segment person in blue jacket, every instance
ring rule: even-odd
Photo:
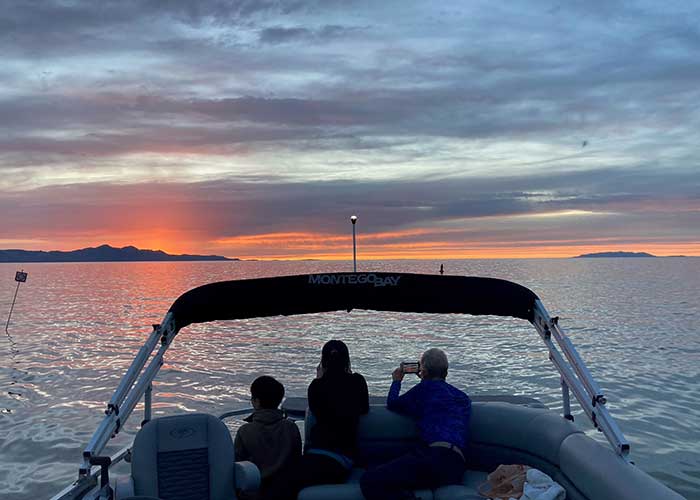
[[[362,477],[360,483],[363,494],[367,500],[413,498],[412,490],[424,488],[435,488],[451,484],[461,484],[465,468],[465,459],[471,410],[471,400],[467,394],[446,382],[448,363],[446,354],[440,349],[433,348],[426,351],[421,358],[419,370],[420,383],[400,396],[401,383],[405,374],[401,366],[392,373],[393,380],[387,398],[387,409],[413,418],[417,424],[422,443],[410,453],[368,471]]]

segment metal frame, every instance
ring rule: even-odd
[[[163,363],[163,356],[178,332],[172,313],[168,312],[161,325],[154,325],[153,331],[140,349],[109,402],[103,419],[83,452],[83,463],[79,470],[79,477],[73,484],[54,496],[52,500],[63,500],[80,498],[97,486],[97,480],[100,470],[93,471],[93,462],[106,457],[99,457],[109,440],[118,433],[140,400],[144,398],[144,422],[151,420],[153,381]],[[564,412],[564,418],[571,420],[570,391],[574,394],[581,407],[597,429],[602,431],[617,454],[629,463],[630,446],[606,407],[606,398],[570,340],[558,325],[558,317],[551,318],[541,301],[537,300],[534,305],[532,322],[549,351],[549,358],[560,374]],[[126,447],[111,458],[112,465],[128,457],[130,449]],[[250,408],[223,413],[219,418],[223,420],[228,417],[250,413]],[[564,354],[559,353],[552,336]],[[153,353],[160,339],[160,347]],[[149,358],[150,362],[144,370]]]
[[[100,455],[109,440],[116,435],[127,420],[138,402],[145,394],[145,420],[149,420],[151,415],[152,382],[162,365],[164,354],[177,333],[172,315],[168,313],[160,325],[154,325],[153,331],[138,353],[109,402],[105,411],[105,416],[83,452],[83,463],[79,471],[79,477],[90,475],[91,467],[90,459]],[[153,355],[148,366],[144,369],[145,364],[151,356],[159,339],[161,344],[155,355]]]
[[[603,432],[605,436],[617,454],[629,463],[630,445],[605,406],[607,401],[604,395],[570,340],[563,332],[558,324],[558,317],[551,317],[540,300],[536,300],[532,322],[549,350],[549,358],[560,373],[564,408],[564,418],[574,420],[571,415],[569,391],[573,393],[581,407],[597,429]],[[552,340],[552,335],[567,359],[565,360]]]
[[[72,484],[64,489],[52,498],[52,500],[72,500],[76,498],[80,498],[98,486],[98,481],[101,471],[98,469],[86,475],[82,475]],[[112,466],[120,462],[125,461],[130,462],[131,446],[126,446],[110,457]]]

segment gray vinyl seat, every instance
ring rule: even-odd
[[[355,465],[348,480],[345,484],[333,485],[321,485],[304,488],[298,495],[298,500],[364,500],[359,483],[360,478],[367,468],[387,462],[411,450],[418,443],[418,434],[415,424],[411,419],[389,411],[382,405],[370,405],[370,411],[360,418],[358,427],[357,450]],[[433,500],[433,492],[428,489],[414,491],[415,499],[424,500]],[[310,430],[315,420],[308,410],[305,421],[305,442],[308,442]]]
[[[461,485],[444,486],[433,490],[415,491],[416,497],[425,500],[484,500],[478,492],[479,485],[485,482],[487,474],[501,464],[519,463],[540,469],[564,487],[567,492],[567,500],[636,500],[642,498],[681,500],[682,497],[634,466],[624,461],[609,448],[586,436],[578,426],[547,409],[500,402],[473,402],[470,426],[470,440],[466,456],[467,468]],[[359,478],[368,467],[391,460],[413,448],[420,440],[413,420],[387,410],[383,405],[371,405],[369,413],[361,417],[358,429],[356,466],[347,483],[340,485],[324,485],[305,488],[299,493],[298,500],[364,500],[359,485]]]
[[[159,498],[165,500],[222,500],[235,499],[234,447],[229,430],[219,419],[207,414],[186,414],[155,419],[145,425],[137,434],[132,449],[132,469],[133,495]]]

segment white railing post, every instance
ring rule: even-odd
[[[564,406],[564,416],[570,415],[569,389],[572,392],[582,408],[597,429],[601,430],[617,454],[627,461],[630,449],[630,445],[605,406],[606,399],[593,377],[571,342],[558,325],[558,319],[550,317],[541,301],[537,300],[534,309],[532,322],[549,350],[549,358],[560,373]],[[566,360],[561,354],[552,340],[552,335],[564,353]]]
[[[79,476],[89,475],[91,470],[90,458],[100,454],[109,440],[119,431],[126,422],[135,406],[150,386],[162,363],[163,356],[177,332],[172,315],[169,311],[161,325],[156,326],[144,345],[139,351],[136,358],[125,374],[111,399],[105,412],[106,414],[83,452],[83,463],[79,471]],[[162,344],[148,366],[144,371],[143,369],[159,338]],[[150,413],[150,403],[147,408]]]

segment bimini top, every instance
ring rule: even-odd
[[[367,273],[337,273],[300,275],[219,282],[197,287],[181,295],[170,308],[177,330],[193,323],[281,315],[290,315],[358,309],[385,311],[431,313],[463,313],[475,315],[494,315],[516,317],[532,321],[535,302],[539,298],[531,290],[515,283],[493,278],[396,273],[371,272]]]

